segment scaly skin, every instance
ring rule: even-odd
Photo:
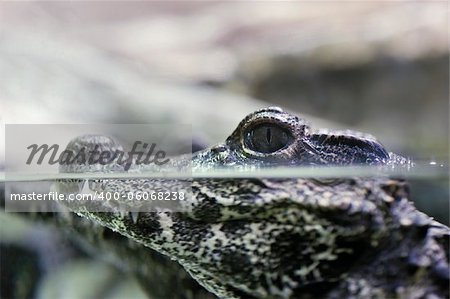
[[[123,213],[115,207],[105,207],[109,213],[80,210],[79,214],[165,255],[175,260],[209,291],[222,298],[449,298],[449,228],[434,221],[426,215],[416,210],[408,198],[408,185],[403,181],[384,178],[346,178],[326,181],[307,178],[270,179],[264,178],[232,179],[196,179],[191,181],[192,195],[182,202],[180,210],[159,209],[155,212]],[[398,165],[406,163],[405,159],[387,151],[371,136],[351,131],[311,131],[304,121],[277,108],[267,108],[251,114],[243,120],[225,143],[195,154],[190,163],[187,159],[172,160],[177,167],[192,166],[194,170],[231,166],[238,167],[259,167],[285,165],[351,165],[355,164]],[[161,184],[161,180],[151,179],[133,180],[106,180],[89,184],[91,190],[123,193],[141,190],[148,191]],[[109,138],[98,136],[82,136],[73,140],[67,147],[72,150],[85,146],[101,145],[103,149],[113,150],[122,147]],[[94,170],[93,165],[71,165],[62,167],[62,172],[85,172]],[[121,171],[121,164],[96,166],[96,171]],[[60,182],[60,190],[72,189],[81,193],[80,184]]]

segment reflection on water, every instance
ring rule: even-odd
[[[397,166],[378,166],[300,167],[257,168],[251,167],[230,167],[222,169],[193,170],[189,178],[250,178],[254,177],[263,178],[338,178],[355,177],[378,178],[394,178],[407,180],[410,184],[410,199],[415,202],[417,208],[441,222],[448,225],[450,221],[449,216],[449,200],[450,196],[449,185],[449,164],[441,161],[429,160]],[[23,192],[29,192],[37,190],[43,191],[48,189],[52,182],[57,179],[110,179],[114,178],[123,179],[148,178],[186,178],[186,172],[169,171],[162,173],[150,172],[82,173],[63,173],[43,175],[23,175],[6,173],[1,178],[8,184],[15,185],[15,189],[26,188]]]
[[[243,165],[229,166],[225,168],[203,169],[195,168],[191,171],[186,172],[182,172],[177,168],[172,169],[166,168],[162,171],[148,171],[116,172],[102,173],[98,172],[94,173],[56,173],[40,174],[36,175],[4,172],[6,173],[0,173],[0,181],[14,182],[15,181],[40,181],[60,179],[103,179],[120,178],[124,179],[143,178],[247,178],[255,177],[262,178],[334,178],[357,177],[392,177],[406,179],[423,179],[448,178],[449,174],[449,163],[436,161],[416,162],[402,165],[362,166],[323,166],[271,167],[264,167],[249,165]]]

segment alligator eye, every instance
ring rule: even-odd
[[[279,126],[272,124],[260,124],[249,129],[245,135],[245,146],[254,151],[262,153],[272,153],[281,149],[285,147],[289,144],[292,139],[292,136],[289,131]]]

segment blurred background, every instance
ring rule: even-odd
[[[222,140],[243,116],[266,104],[250,100],[257,99],[292,110],[299,114],[315,116],[375,134],[390,149],[417,158],[439,158],[448,156],[448,10],[445,2],[383,3],[376,2],[362,3],[243,2],[127,2],[0,2],[0,77],[1,120],[5,123],[45,123],[154,122],[171,121],[192,123],[195,131],[202,131],[215,142]],[[209,132],[211,120],[218,124]]]
[[[205,145],[223,141],[245,115],[259,108],[276,105],[307,118],[313,127],[352,128],[373,134],[389,149],[417,161],[434,162],[448,166],[449,144],[449,71],[448,6],[447,2],[332,2],[322,3],[300,2],[101,2],[0,2],[0,105],[1,137],[4,138],[4,123],[192,123],[194,138]],[[412,196],[417,205],[443,222],[448,224],[448,177],[436,180],[412,183]],[[6,237],[14,234],[2,231],[2,244],[17,244]],[[0,165],[4,165],[4,142],[0,147]],[[11,222],[3,218],[2,230]]]

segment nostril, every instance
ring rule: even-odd
[[[211,152],[215,153],[216,154],[224,152],[227,150],[225,145],[218,145],[216,146],[215,146],[211,148]]]

